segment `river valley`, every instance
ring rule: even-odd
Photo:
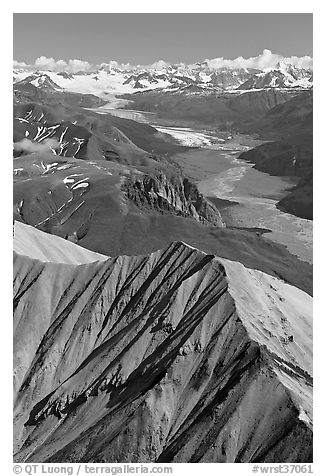
[[[268,230],[265,237],[286,246],[290,252],[296,255],[302,260],[312,263],[312,250],[313,224],[311,220],[303,219],[281,211],[276,208],[277,201],[284,197],[288,189],[298,183],[293,178],[272,176],[255,170],[252,164],[238,159],[241,152],[252,148],[263,142],[246,135],[237,135],[233,136],[225,132],[189,127],[189,124],[178,124],[161,120],[153,113],[115,108],[123,105],[118,103],[109,104],[93,110],[101,114],[109,114],[150,124],[154,127],[168,140],[173,140],[184,146],[190,147],[188,151],[175,155],[174,158],[187,176],[197,183],[200,192],[216,204],[220,211],[225,224],[229,227],[238,227],[259,228]]]

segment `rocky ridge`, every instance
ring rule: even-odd
[[[187,179],[181,176],[173,175],[169,178],[162,171],[154,175],[145,175],[137,176],[125,181],[122,188],[126,193],[127,197],[134,202],[140,207],[148,208],[151,210],[157,210],[163,213],[170,213],[186,217],[191,217],[200,222],[221,227],[225,226],[219,211],[212,203],[205,199],[203,195],[199,193],[198,188]]]
[[[36,243],[41,243],[46,235],[16,222],[14,244],[15,446],[15,462],[28,462],[310,462],[312,457],[311,371],[311,299],[309,295],[262,272],[246,268],[241,264],[206,254],[179,241],[148,255],[97,259],[92,262],[88,251],[59,238],[50,237],[59,242],[48,259],[43,259],[36,247],[26,256],[32,233],[38,235]],[[65,251],[70,257],[70,265],[64,258]]]

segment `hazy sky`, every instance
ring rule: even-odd
[[[203,13],[199,14],[181,13],[135,13],[105,13],[101,14],[77,13],[62,14],[52,13],[16,13],[14,17],[14,60],[33,63],[37,57],[44,56],[66,60],[75,58],[97,63],[113,60],[120,62],[135,64],[149,64],[161,58],[169,62],[182,62],[190,63],[209,58],[222,57],[227,58],[256,56],[265,48],[286,56],[295,55],[299,56],[312,55],[312,14],[294,13],[241,14]]]

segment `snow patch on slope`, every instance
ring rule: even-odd
[[[312,324],[312,297],[303,291],[263,272],[247,268],[240,263],[218,258],[225,268],[227,279],[229,284],[228,289],[235,302],[237,311],[251,339],[263,346],[272,354],[274,362],[273,370],[283,385],[289,390],[298,409],[300,419],[312,426],[312,342],[313,337]]]
[[[108,257],[99,253],[93,252],[79,246],[55,235],[48,234],[34,228],[34,227],[15,221],[14,224],[14,251],[18,254],[26,256],[44,262],[51,262],[77,265],[99,261],[106,261]]]

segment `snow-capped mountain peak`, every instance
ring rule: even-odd
[[[92,71],[82,71],[73,73],[66,71],[58,72],[27,67],[15,68],[13,73],[14,83],[22,82],[31,84],[35,87],[54,91],[61,90],[95,95],[105,99],[108,95],[125,94],[150,90],[156,90],[172,94],[197,94],[201,95],[216,94],[227,91],[239,91],[270,88],[287,89],[312,89],[312,69],[299,68],[282,60],[273,68],[267,68],[263,70],[244,68],[217,67],[212,61],[206,61],[189,65],[182,63],[171,65],[162,59],[148,66],[132,66],[128,64],[120,64],[116,61],[110,61],[102,64]]]

